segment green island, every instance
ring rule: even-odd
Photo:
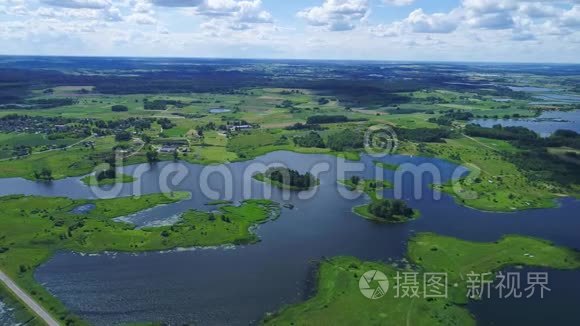
[[[283,309],[266,317],[262,322],[267,325],[313,325],[330,324],[343,325],[356,324],[375,325],[379,324],[408,325],[476,325],[475,319],[463,305],[467,302],[467,286],[461,277],[471,272],[480,273],[497,272],[506,267],[523,265],[559,269],[580,269],[580,253],[570,249],[554,246],[546,241],[519,236],[508,236],[495,243],[477,243],[431,234],[418,234],[409,241],[408,258],[417,269],[401,268],[378,262],[365,262],[353,257],[339,257],[321,261],[318,271],[317,293],[309,300]],[[393,286],[397,272],[418,272],[418,279],[423,280],[423,273],[433,272],[438,273],[447,272],[449,276],[448,286],[449,294],[448,298],[424,298],[421,287],[419,298],[396,298]],[[388,278],[392,285],[386,295],[378,300],[369,300],[361,294],[359,287],[359,279],[366,272],[373,270],[382,271]]]
[[[64,198],[50,198],[14,195],[0,198],[0,209],[3,213],[0,223],[0,269],[13,279],[52,314],[64,323],[82,324],[86,323],[69,312],[62,304],[34,280],[33,273],[38,266],[48,260],[57,250],[67,250],[85,253],[97,253],[107,251],[136,252],[165,250],[180,247],[207,246],[230,244],[252,243],[259,240],[251,231],[251,227],[278,216],[280,206],[267,200],[248,200],[240,206],[223,206],[216,212],[191,211],[184,213],[180,221],[175,225],[137,229],[133,225],[116,222],[114,218],[130,215],[153,207],[177,202],[190,198],[190,192],[176,192],[168,194],[156,194],[143,196],[100,200],[75,200]],[[75,208],[90,205],[91,210],[75,214]]]
[[[373,161],[374,164],[379,167],[386,170],[397,171],[400,165],[387,163],[378,161]]]
[[[375,200],[378,196],[377,194],[379,190],[392,188],[393,186],[389,181],[383,180],[382,181],[361,179],[359,176],[354,176],[349,179],[343,180],[339,180],[338,183],[344,186],[351,191],[356,191],[363,192]]]
[[[83,183],[89,186],[98,186],[113,185],[121,183],[134,183],[137,179],[131,176],[123,174],[121,174],[111,177],[113,178],[103,178],[99,179],[99,177],[94,175],[90,175],[83,178],[81,180]]]
[[[386,223],[405,223],[420,217],[420,212],[407,206],[406,202],[402,200],[392,199],[380,199],[376,200],[373,200],[370,204],[358,206],[353,208],[354,213],[366,219],[377,222]]]
[[[359,216],[372,221],[384,223],[404,223],[420,217],[419,211],[408,207],[405,201],[400,200],[379,198],[378,191],[387,188],[392,188],[392,184],[387,181],[366,180],[356,176],[346,180],[339,180],[339,184],[341,184],[351,191],[361,191],[368,195],[371,200],[371,203],[364,205],[354,207],[353,212]]]
[[[308,172],[303,175],[297,171],[287,168],[278,167],[274,168],[269,168],[266,172],[256,174],[252,177],[261,182],[267,183],[279,188],[296,191],[303,191],[312,189],[320,184],[320,180],[316,178]]]

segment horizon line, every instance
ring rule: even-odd
[[[530,61],[488,61],[466,60],[427,60],[379,59],[332,59],[296,58],[276,58],[254,57],[208,57],[201,56],[197,57],[193,56],[152,56],[114,55],[84,55],[68,54],[64,55],[52,54],[4,54],[0,53],[0,57],[35,57],[54,58],[58,57],[73,58],[97,58],[142,59],[170,59],[211,60],[252,60],[257,61],[261,60],[276,61],[303,61],[326,62],[363,62],[386,63],[455,63],[459,64],[463,63],[470,64],[505,64],[526,65],[524,64],[539,65],[545,64],[552,65],[580,65],[580,62],[552,62]]]

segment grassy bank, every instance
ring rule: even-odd
[[[510,212],[520,210],[539,208],[551,208],[556,206],[557,190],[553,185],[543,182],[529,180],[515,165],[504,158],[501,151],[496,150],[488,144],[481,142],[476,139],[463,138],[448,140],[444,143],[428,144],[425,151],[420,155],[434,156],[464,165],[470,169],[470,175],[459,182],[446,184],[439,188],[444,192],[453,196],[459,204],[486,211]],[[493,142],[504,149],[509,147],[515,150],[508,143],[497,140]]]
[[[419,234],[410,241],[408,251],[411,262],[417,266],[414,270],[396,268],[391,265],[375,262],[363,262],[353,257],[340,257],[322,261],[318,271],[317,292],[314,297],[302,303],[287,307],[279,312],[265,317],[264,324],[271,325],[375,325],[381,324],[405,325],[476,325],[475,319],[463,305],[467,300],[467,287],[461,277],[472,271],[478,273],[494,272],[509,266],[521,265],[563,269],[580,269],[580,254],[570,249],[554,246],[546,241],[518,236],[510,236],[493,243],[479,243],[466,241],[430,234]],[[419,298],[397,297],[393,286],[398,272],[417,272],[417,280],[423,280],[423,273],[432,272],[438,273],[445,272],[449,275],[449,296],[445,298],[424,299],[423,288],[419,286]],[[369,300],[360,293],[359,280],[365,272],[375,270],[383,272],[391,283],[390,289],[385,296],[377,300]]]
[[[138,252],[170,249],[180,247],[215,245],[230,243],[249,243],[257,240],[249,230],[250,226],[268,220],[278,207],[269,201],[249,201],[238,207],[229,206],[223,207],[217,213],[189,212],[184,215],[182,221],[175,225],[155,228],[137,229],[132,225],[114,222],[114,218],[128,215],[157,206],[176,202],[188,198],[191,194],[178,192],[166,195],[160,194],[143,196],[138,198],[121,198],[106,200],[75,200],[64,198],[53,198],[14,196],[0,197],[0,210],[4,213],[0,220],[0,268],[57,318],[65,323],[84,324],[78,317],[70,314],[64,306],[35,281],[33,275],[35,268],[49,259],[57,250],[67,250],[90,253],[109,251]],[[94,204],[95,208],[86,214],[73,214],[72,210],[80,205]]]

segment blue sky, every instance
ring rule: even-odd
[[[220,57],[391,60],[532,62],[580,62],[580,0],[0,0],[0,54],[57,55]]]

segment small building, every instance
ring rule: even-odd
[[[164,145],[159,149],[159,153],[174,153],[178,148],[177,146],[173,145]]]
[[[237,126],[234,126],[230,127],[230,131],[234,132],[244,130],[248,130],[252,129],[252,126],[250,125],[241,125]]]

